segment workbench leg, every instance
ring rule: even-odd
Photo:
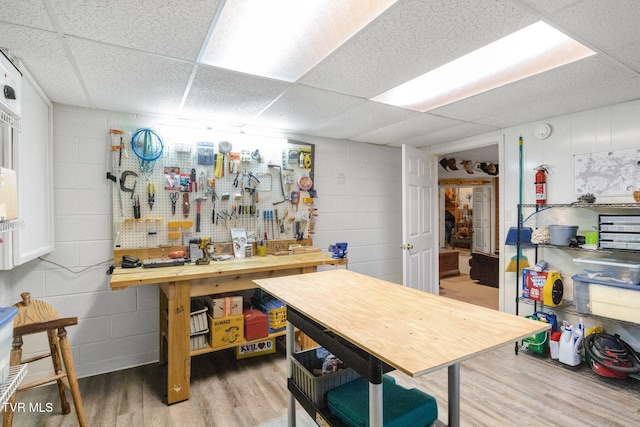
[[[291,360],[292,356],[295,351],[295,329],[293,324],[288,321],[286,323],[286,347],[287,369],[287,378],[292,378],[293,372],[292,364]],[[296,421],[295,398],[293,394],[289,391],[288,400],[288,427],[296,427]]]
[[[189,399],[190,387],[190,282],[173,282],[164,287],[167,298],[168,313],[167,326],[168,352],[167,399],[168,405]]]
[[[458,362],[448,367],[448,427],[460,427],[460,366]]]

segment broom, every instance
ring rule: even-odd
[[[506,269],[506,272],[516,272],[520,273],[524,268],[528,268],[529,264],[527,258],[522,253],[520,244],[521,242],[521,230],[523,225],[522,216],[523,180],[523,139],[521,135],[519,138],[519,193],[518,216],[518,226],[516,232],[516,241],[518,246],[518,250],[516,255],[512,257]]]

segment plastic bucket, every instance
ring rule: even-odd
[[[577,235],[578,226],[552,225],[548,226],[550,239],[550,244],[557,246],[569,246],[571,238]]]

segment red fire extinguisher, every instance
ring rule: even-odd
[[[547,200],[546,174],[547,173],[547,165],[541,165],[535,168],[536,172],[535,176],[535,199],[537,204],[546,204]]]

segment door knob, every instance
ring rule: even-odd
[[[409,244],[405,245],[401,245],[401,249],[405,250],[409,250],[413,249],[413,245],[412,244]]]

